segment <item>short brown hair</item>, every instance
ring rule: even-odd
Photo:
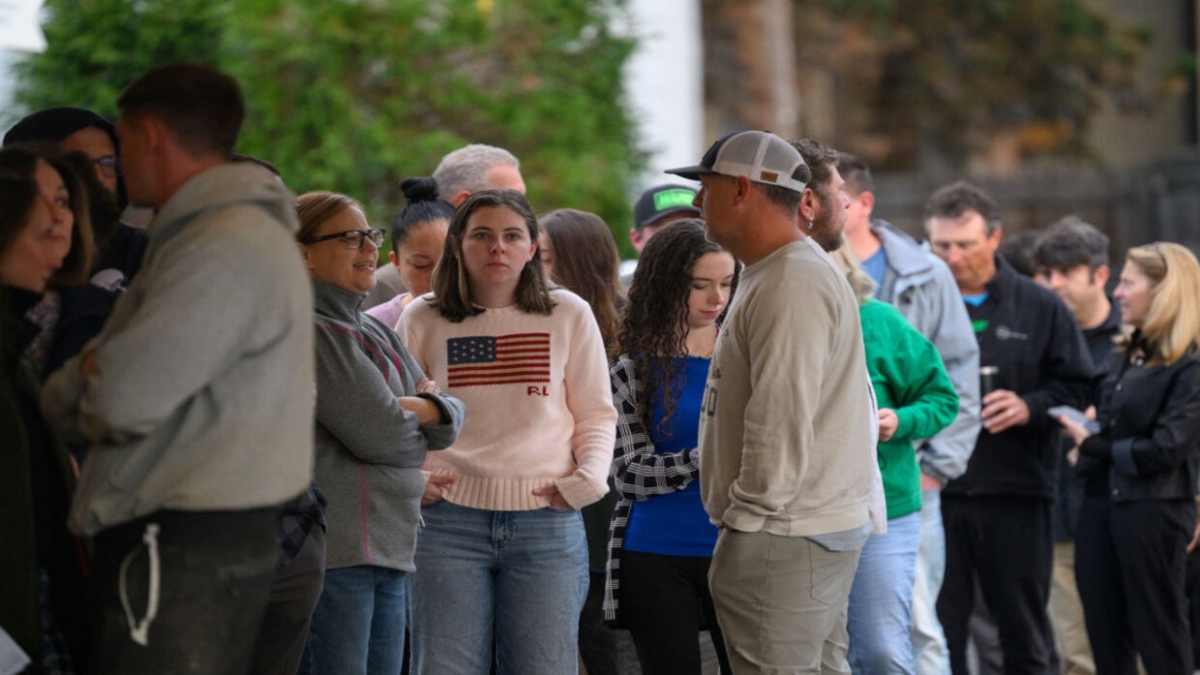
[[[961,180],[941,188],[932,194],[926,203],[925,212],[926,227],[931,218],[960,218],[968,211],[975,211],[984,219],[988,236],[992,235],[996,230],[1001,228],[1001,219],[999,206],[984,190],[968,182]]]
[[[213,154],[228,158],[233,151],[244,117],[244,103],[240,87],[235,79],[213,68],[195,63],[179,63],[150,69],[123,92],[117,103],[122,115],[134,118],[149,115],[164,123],[176,141],[191,154],[198,156]]]

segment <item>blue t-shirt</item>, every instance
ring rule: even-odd
[[[693,480],[682,490],[670,494],[654,496],[633,504],[624,540],[624,550],[663,555],[698,557],[711,557],[717,536],[717,528],[710,523],[701,499],[699,480]],[[647,430],[657,454],[666,454],[697,447],[698,443],[698,429],[704,391],[711,360],[697,357],[674,358],[675,373],[685,372],[684,384],[675,383],[676,405],[674,412],[664,427],[660,425],[664,414],[662,390],[655,393],[652,403],[651,428]]]
[[[877,292],[876,297],[878,297],[878,292],[883,289],[887,265],[887,259],[886,252],[883,246],[879,246],[876,252],[861,263],[862,269],[872,278],[876,285]]]
[[[963,299],[965,303],[974,307],[979,307],[989,298],[989,293],[985,292],[977,295],[963,295]]]

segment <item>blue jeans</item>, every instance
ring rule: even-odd
[[[575,675],[578,671],[577,650],[579,618],[588,587],[587,545],[579,511],[548,508],[529,511],[491,511],[459,506],[443,500],[421,509],[425,524],[418,543],[413,593],[412,668],[413,675],[489,675],[494,640],[499,675]]]
[[[848,661],[852,672],[867,675],[879,673],[913,675],[913,657],[910,639],[912,627],[911,613],[914,578],[920,534],[921,513],[915,512],[887,521],[887,534],[871,536],[863,549],[849,597],[847,630],[849,634]]]
[[[946,639],[936,612],[936,604],[941,588],[945,571],[945,537],[941,513],[940,490],[923,490],[920,529],[920,539],[913,591],[912,608],[913,627],[911,637],[914,670],[917,675],[948,675],[950,671],[949,654]]]
[[[410,574],[405,572],[376,566],[356,566],[326,570],[323,590],[314,612],[300,671],[303,675],[397,675],[401,670],[407,623]]]

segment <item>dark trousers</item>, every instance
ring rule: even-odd
[[[1185,593],[1186,549],[1196,522],[1196,508],[1193,500],[1149,501],[1114,503],[1102,498],[1086,498],[1080,513],[1076,542],[1076,577],[1083,606],[1088,635],[1094,652],[1097,675],[1132,675],[1137,672],[1136,658],[1139,654],[1149,674],[1156,675],[1191,675],[1193,667]]]
[[[322,591],[325,571],[325,530],[319,525],[314,524],[296,556],[281,569],[277,570],[271,584],[270,594],[261,630],[254,650],[250,672],[255,675],[295,675],[298,671],[306,643],[313,612]]]
[[[261,625],[277,561],[276,508],[240,511],[198,512],[161,511],[105,530],[95,537],[93,574],[94,594],[92,605],[96,623],[93,664],[93,675],[243,675],[249,672],[251,653]]]
[[[711,558],[659,555],[625,550],[621,554],[621,583],[620,610],[623,621],[629,627],[644,675],[701,675],[701,661],[698,632],[707,629],[710,633],[722,673],[731,673],[724,642],[717,624],[716,615],[708,585],[708,574]]]
[[[1055,671],[1047,605],[1052,572],[1053,550],[1050,500],[1022,497],[965,497],[942,494],[942,509],[946,540],[946,572],[936,608],[946,635],[953,675],[968,675],[967,642],[976,589],[976,580],[995,621],[1003,654],[1004,672],[1008,675],[1052,675]]]
[[[1189,608],[1190,630],[1192,644],[1193,664],[1200,663],[1200,550],[1194,550],[1188,555],[1187,570],[1187,595]]]
[[[588,675],[640,675],[640,669],[632,640],[627,630],[607,628],[603,623],[603,608],[605,571],[591,571],[589,577],[589,588],[580,618],[579,637],[580,656]]]

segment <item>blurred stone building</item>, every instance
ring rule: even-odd
[[[994,192],[1004,209],[1006,231],[1043,227],[1072,212],[1108,231],[1117,256],[1128,246],[1154,239],[1178,240],[1200,251],[1200,106],[1197,95],[1198,0],[1014,0],[1003,3],[954,3],[935,0],[845,0],[836,4],[815,0],[698,0],[698,20],[702,73],[703,121],[685,132],[704,131],[698,149],[734,128],[764,128],[786,136],[808,136],[864,157],[877,170],[878,186],[877,214],[920,236],[923,200],[934,188],[958,178],[969,178]],[[681,72],[692,67],[690,59],[662,62],[660,67]],[[649,127],[649,137],[675,130]]]

